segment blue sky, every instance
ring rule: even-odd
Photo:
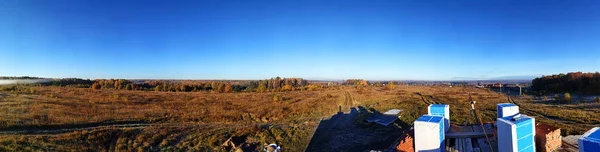
[[[21,76],[103,78],[216,79],[263,79],[277,76],[316,79],[335,79],[358,78],[374,80],[450,80],[461,77],[485,79],[507,76],[545,75],[573,71],[594,72],[600,69],[600,1],[567,1],[561,0],[539,1],[434,1],[399,0],[357,1],[348,0],[332,1],[293,0],[255,1],[200,0],[178,1],[64,0],[0,0],[0,75]]]

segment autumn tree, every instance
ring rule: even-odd
[[[532,80],[532,85],[531,87],[532,91],[538,92],[543,94],[546,93],[556,93],[571,92],[587,94],[600,94],[600,73],[597,72],[593,73],[571,72],[572,73],[552,75],[539,77]]]
[[[564,100],[568,102],[572,101],[571,100],[571,96],[570,93],[565,93],[564,96]]]
[[[131,84],[127,84],[125,88],[127,90],[133,90],[132,85]]]
[[[390,90],[395,89],[395,87],[394,82],[390,81],[391,82],[388,82],[387,86],[386,84],[386,89]]]
[[[162,87],[159,85],[158,84],[155,88],[155,91],[161,91]]]
[[[283,86],[282,89],[284,91],[292,91],[293,90],[293,86],[289,84],[287,84]]]
[[[266,85],[267,84],[263,81],[260,81],[256,91],[259,92],[265,92],[267,88]]]
[[[100,84],[96,83],[92,84],[91,88],[94,89],[100,89],[101,88]]]
[[[233,89],[231,85],[232,84],[226,84],[224,90],[224,92],[229,93],[233,91]]]

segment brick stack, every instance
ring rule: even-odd
[[[535,128],[536,128],[536,136],[535,134],[536,146],[537,150],[541,152],[550,152],[556,149],[562,145],[560,133],[561,135],[560,128],[555,127],[543,124],[537,124]]]
[[[402,138],[399,142],[398,146],[396,148],[395,152],[414,152],[414,143],[413,145],[414,130],[410,130],[402,135],[403,136]]]

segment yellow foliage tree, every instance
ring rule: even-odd
[[[232,85],[230,84],[226,84],[225,86],[225,90],[223,90],[227,93],[229,93],[233,91]]]
[[[100,89],[101,88],[100,84],[96,83],[95,83],[90,87],[93,89]]]
[[[282,91],[293,91],[293,89],[294,89],[292,85],[287,84],[285,85],[284,85],[282,89],[284,90]]]
[[[259,82],[259,83],[258,87],[256,91],[258,92],[262,92],[266,91],[266,83],[265,85],[264,81],[263,81]]]
[[[386,89],[390,90],[395,89],[395,84],[394,83],[390,81],[391,82],[388,82],[387,86],[386,84]]]

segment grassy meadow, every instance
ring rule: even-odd
[[[330,117],[340,110],[345,111],[352,107],[362,107],[370,113],[361,113],[354,122],[364,124],[364,119],[376,112],[383,112],[395,108],[403,110],[400,121],[408,127],[419,116],[426,113],[428,103],[445,103],[451,106],[451,123],[463,124],[469,109],[469,94],[477,102],[476,107],[484,122],[494,122],[496,115],[496,104],[508,101],[508,97],[502,94],[484,89],[469,87],[423,86],[398,85],[393,89],[371,86],[365,87],[345,86],[336,86],[314,91],[263,92],[220,93],[208,92],[164,92],[77,88],[65,87],[17,86],[0,91],[0,131],[45,130],[59,130],[71,128],[92,127],[88,129],[78,129],[53,132],[25,132],[0,134],[0,151],[167,151],[205,151],[260,150],[265,144],[276,143],[286,151],[304,151],[321,119]],[[568,129],[567,133],[577,133],[589,129],[589,125],[580,125],[562,124],[570,122],[590,124],[599,123],[593,119],[597,114],[597,104],[579,105],[559,105],[548,103],[536,103],[529,101],[526,96],[514,99],[521,107],[523,113],[535,116],[537,121]],[[555,124],[554,119],[565,120]]]

